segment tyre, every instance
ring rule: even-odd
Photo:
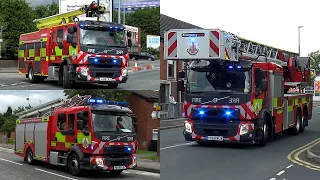
[[[300,133],[302,124],[301,125],[302,121],[301,113],[298,111],[296,114],[296,126],[291,128],[291,131],[293,135],[298,135]]]
[[[32,65],[29,65],[28,72],[28,79],[30,83],[37,83],[37,79],[35,75],[34,76],[34,71]]]
[[[117,83],[112,83],[108,84],[108,86],[110,89],[114,89],[118,87],[119,84]]]
[[[72,87],[73,83],[69,78],[68,67],[69,66],[65,65],[63,67],[63,87],[66,89],[70,89]]]
[[[305,112],[301,119],[301,122],[300,133],[304,133],[306,125],[306,121],[307,121],[306,117],[306,113]]]
[[[79,176],[80,174],[80,162],[78,156],[76,154],[72,154],[68,159],[67,166],[69,173],[74,176]]]
[[[263,126],[262,135],[262,139],[259,141],[258,146],[263,147],[267,145],[269,133],[269,128],[270,128],[269,126],[266,118],[264,118]]]
[[[124,171],[122,170],[112,170],[114,171],[110,171],[110,175],[115,176],[121,175],[120,174]]]
[[[34,163],[32,150],[29,148],[26,153],[26,159],[28,164],[31,165]]]
[[[152,61],[154,60],[150,57],[149,59],[148,57],[148,61]]]

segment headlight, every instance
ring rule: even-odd
[[[253,124],[241,124],[240,127],[240,135],[243,135],[249,132],[249,127],[250,125],[253,126]]]
[[[81,74],[84,76],[88,76],[88,72],[87,68],[81,68]]]
[[[192,124],[188,122],[185,122],[185,131],[189,133],[192,133]]]
[[[128,73],[127,69],[123,69],[122,72],[122,76],[127,76],[127,72]]]
[[[96,165],[100,167],[104,167],[104,163],[102,158],[96,158]]]

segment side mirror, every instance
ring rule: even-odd
[[[77,129],[79,130],[83,130],[84,126],[83,120],[79,119],[77,121]]]
[[[178,77],[181,78],[185,78],[185,73],[186,72],[182,71],[180,73],[179,71]]]
[[[129,30],[127,33],[127,37],[132,37],[132,34]]]
[[[183,80],[179,80],[178,83],[178,91],[182,91],[183,92],[185,90],[184,85],[184,81]]]
[[[132,40],[130,39],[128,39],[128,47],[131,47],[132,45]]]
[[[77,32],[77,28],[74,26],[68,28],[68,33],[72,34],[76,32]]]
[[[264,92],[266,92],[268,90],[268,86],[267,81],[266,79],[262,79],[260,82],[260,90]]]

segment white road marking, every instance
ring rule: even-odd
[[[280,176],[281,175],[286,172],[283,170],[276,174],[276,175]]]
[[[159,149],[162,150],[178,147],[181,146],[191,145],[196,143],[194,142],[190,142],[192,143],[184,143],[175,145],[162,148]]]
[[[295,165],[290,165],[286,167],[288,169],[294,166]]]
[[[73,180],[78,180],[76,179],[65,176],[61,175],[51,172],[36,168],[34,169],[45,173],[46,173],[57,176],[68,179]]]
[[[154,177],[159,177],[160,179],[160,174],[158,173],[147,172],[143,171],[135,170],[127,170],[123,171],[123,173],[128,174],[135,174],[147,176]]]
[[[18,165],[22,166],[24,164],[22,164],[8,160],[1,158],[0,159],[0,160],[12,163]]]
[[[276,180],[276,178],[272,178],[269,180]]]

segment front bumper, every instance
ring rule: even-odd
[[[90,82],[103,84],[118,83],[125,83],[128,79],[128,70],[125,68],[95,68],[89,67],[91,68],[85,67],[81,67],[81,66],[76,68],[76,81],[81,82]]]
[[[250,121],[246,122],[241,122],[235,126],[234,125],[232,126],[227,124],[223,125],[219,124],[220,125],[203,125],[197,128],[196,128],[192,125],[191,131],[190,133],[190,128],[186,128],[186,124],[183,130],[183,134],[185,138],[186,141],[213,142],[211,143],[237,143],[250,144],[254,144],[260,140],[262,139],[262,126],[258,123],[254,123]],[[244,125],[247,126],[248,130],[244,133],[242,131],[240,127]],[[188,124],[188,121],[184,122]]]
[[[137,166],[137,160],[135,156],[133,155],[132,155],[128,157],[115,158],[99,156],[93,156],[88,159],[87,159],[82,162],[81,163],[81,169],[90,170],[104,171],[119,170],[133,169],[134,168]]]

